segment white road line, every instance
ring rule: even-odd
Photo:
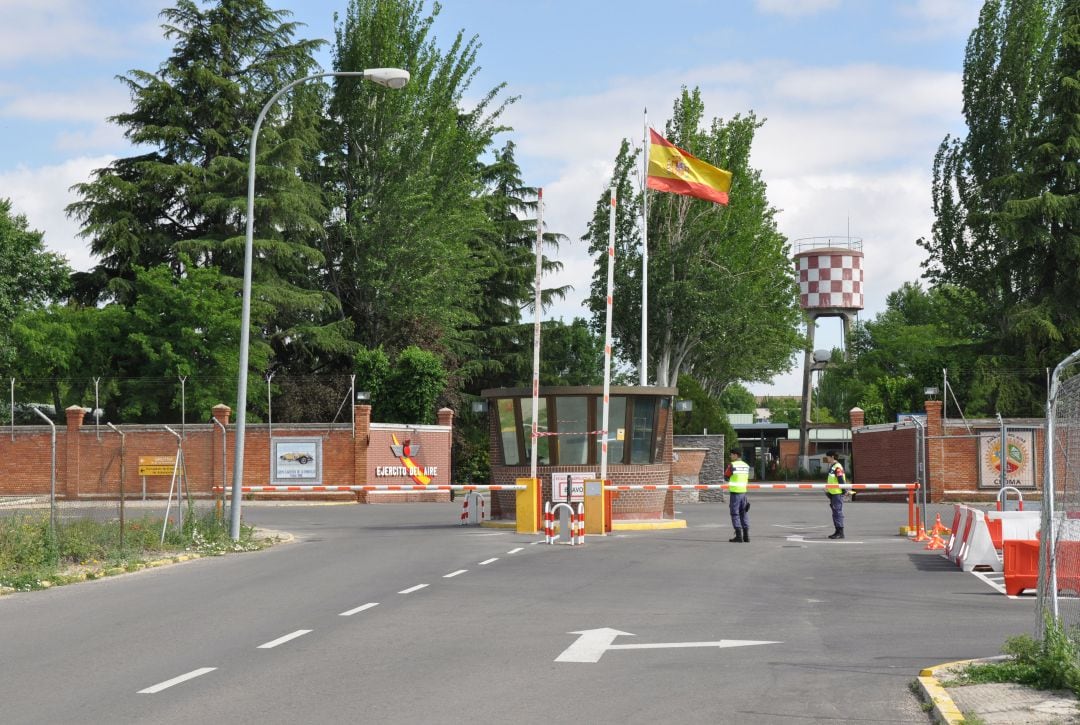
[[[190,672],[141,690],[136,694],[154,694],[173,686],[211,672],[217,669],[213,667],[203,667]]]
[[[452,578],[459,575],[467,572],[468,570],[464,569],[460,569],[453,572],[447,574],[442,577],[445,578]]]
[[[400,594],[407,594],[415,592],[429,586],[428,584],[421,584],[414,586],[398,592]]]
[[[257,648],[266,649],[273,648],[311,632],[313,630],[305,629],[301,629],[288,634],[271,641],[258,646]]]
[[[373,603],[368,603],[347,611],[340,613],[339,617],[340,616],[350,616],[357,613],[361,612],[379,605],[376,603],[371,602]]]
[[[512,550],[506,553],[510,554],[514,554],[523,551],[523,547],[518,547]]]
[[[535,545],[543,543],[546,543],[543,541],[533,541],[535,542],[530,542],[530,545]]]
[[[1015,600],[1021,597],[1007,594],[1004,584],[1004,575],[995,573],[989,575],[976,571],[970,572],[977,578],[981,580],[993,588],[1000,593],[1005,595],[1009,598]]]
[[[479,562],[478,566],[484,566],[494,562],[498,560],[497,556],[496,558],[491,558],[481,562]]]

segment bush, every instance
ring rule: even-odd
[[[1080,697],[1080,650],[1075,639],[1057,622],[1048,617],[1042,641],[1038,641],[1027,635],[1008,638],[1002,652],[1012,657],[1008,661],[970,665],[959,675],[962,684],[988,682],[1014,682],[1045,690],[1069,689]]]

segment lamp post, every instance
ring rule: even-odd
[[[269,110],[281,95],[295,86],[317,78],[332,77],[359,77],[392,89],[403,88],[411,78],[408,71],[395,68],[377,68],[360,71],[339,71],[314,74],[293,81],[284,86],[269,99],[260,111],[252,131],[249,149],[246,232],[245,241],[238,381],[237,390],[236,435],[230,522],[230,534],[233,541],[239,540],[243,473],[243,460],[245,439],[247,386],[252,266],[255,174],[257,137],[263,121]]]

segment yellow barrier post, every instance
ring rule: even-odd
[[[584,484],[584,499],[585,531],[586,535],[605,535],[606,529],[605,515],[606,509],[604,501],[603,480],[599,479],[585,479]]]
[[[529,478],[518,478],[515,483],[526,487],[516,492],[516,533],[536,534],[540,529],[541,506],[540,501],[540,484],[539,479]]]

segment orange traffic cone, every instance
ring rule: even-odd
[[[917,536],[912,539],[913,541],[918,542],[930,541],[931,537],[927,533],[924,527],[920,521]]]
[[[935,534],[939,537],[949,532],[947,528],[943,526],[941,519],[940,514],[937,513],[935,523],[932,529],[931,533]]]
[[[926,550],[944,550],[946,547],[946,543],[942,537],[937,532],[935,527],[928,543],[924,548]]]

